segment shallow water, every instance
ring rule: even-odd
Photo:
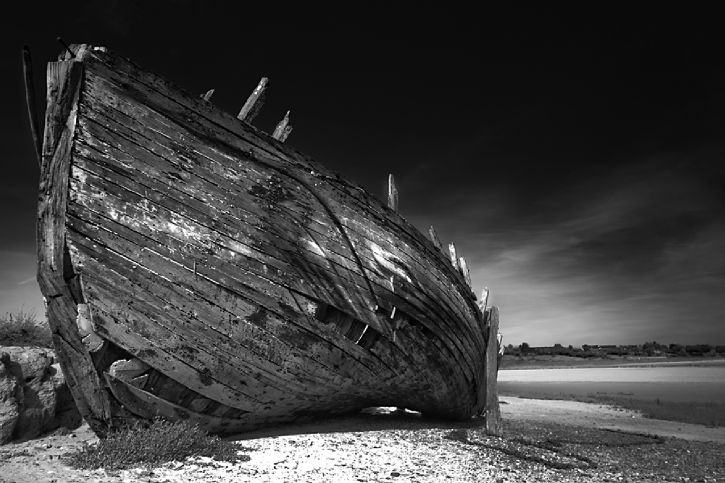
[[[654,399],[659,398],[664,401],[683,402],[708,402],[725,403],[725,366],[658,366],[656,367],[624,367],[511,370],[500,370],[498,377],[500,391],[505,394],[537,395],[553,397],[559,394],[571,394],[582,396],[599,393],[639,399]]]

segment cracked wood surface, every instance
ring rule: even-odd
[[[107,418],[108,410],[98,406],[110,395],[137,416],[173,413],[197,400],[221,403],[218,414],[233,414],[232,427],[251,427],[257,421],[291,420],[316,412],[353,410],[368,405],[399,405],[446,417],[465,418],[483,411],[486,341],[482,315],[466,276],[442,252],[435,236],[431,242],[393,210],[268,135],[159,78],[103,51],[82,46],[75,65],[83,65],[85,75],[74,82],[82,94],[71,102],[74,130],[53,167],[56,222],[40,216],[39,232],[49,225],[64,233],[72,273],[83,280],[82,301],[89,305],[94,334],[107,341],[120,357],[132,358],[153,368],[133,383],[113,375],[111,355],[93,372],[95,392],[87,413]],[[354,318],[360,326],[355,336],[346,333],[351,326],[318,317],[327,305]],[[66,249],[63,237],[42,249],[51,261]],[[66,293],[66,284],[49,277],[43,293]],[[58,124],[64,116],[49,108],[47,125]],[[153,383],[161,374],[172,379],[157,387]],[[76,327],[75,305],[65,307]],[[62,85],[53,99],[68,97]],[[52,273],[52,263],[44,265],[38,273]],[[62,142],[46,139],[46,149]],[[209,427],[219,426],[212,417]]]

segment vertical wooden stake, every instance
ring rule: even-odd
[[[460,258],[459,256],[459,262],[460,270],[464,277],[469,287],[473,286],[472,285],[470,273],[469,269],[466,262],[465,258],[461,256]]]
[[[479,304],[481,309],[481,312],[485,314],[485,313],[487,309],[487,304],[489,296],[489,289],[485,286],[482,291],[481,298],[481,300]]]
[[[459,263],[457,255],[456,248],[454,243],[449,243],[449,249],[450,259],[453,266],[457,270],[459,270]]]
[[[285,115],[283,119],[278,123],[272,135],[273,138],[281,142],[285,141],[291,132],[293,128],[290,124],[290,111],[288,110]]]
[[[259,83],[252,93],[248,98],[238,114],[237,118],[246,122],[251,123],[258,113],[262,106],[266,89],[268,82],[268,77],[262,77]]]
[[[398,191],[395,182],[393,174],[389,174],[388,183],[387,203],[389,208],[396,211],[398,210]]]
[[[433,226],[431,225],[428,231],[429,232],[429,236],[432,242],[439,250],[443,251],[442,243],[441,243]]]
[[[488,331],[485,359],[485,375],[484,379],[486,391],[484,414],[485,420],[485,430],[488,435],[496,436],[500,436],[502,432],[497,387],[498,357],[499,350],[498,345],[499,312],[496,306],[490,308],[487,327]]]

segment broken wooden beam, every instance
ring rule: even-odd
[[[287,138],[291,132],[293,128],[290,124],[290,111],[288,110],[285,115],[283,119],[278,123],[273,133],[272,137],[280,142],[284,142]]]
[[[395,182],[393,174],[389,174],[388,180],[388,184],[387,203],[388,207],[396,212],[398,209],[398,200],[399,202],[398,191]]]
[[[431,225],[428,230],[429,236],[433,244],[441,251],[443,251],[443,247],[441,243],[433,226]]]
[[[200,96],[204,101],[210,101],[211,98],[215,91],[215,89],[211,88],[213,89],[210,89]]]
[[[459,263],[456,250],[455,244],[451,242],[448,247],[449,249],[450,259],[453,266],[457,270],[459,270]]]
[[[264,100],[264,96],[268,82],[268,78],[263,76],[257,86],[247,99],[237,116],[237,118],[248,123],[251,123],[258,113],[262,106]]]
[[[479,306],[481,310],[481,312],[485,314],[487,307],[488,300],[489,296],[489,291],[487,287],[484,287],[482,291],[481,298],[479,302]]]
[[[469,269],[466,262],[465,258],[461,256],[460,258],[459,256],[459,268],[467,283],[470,288],[472,285],[470,273]]]

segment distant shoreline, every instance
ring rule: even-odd
[[[586,358],[567,356],[536,355],[524,356],[504,355],[499,370],[563,369],[568,368],[641,367],[657,367],[670,365],[689,366],[725,366],[725,358],[717,357],[676,357],[654,356],[650,357],[642,356],[612,356],[597,358]]]

